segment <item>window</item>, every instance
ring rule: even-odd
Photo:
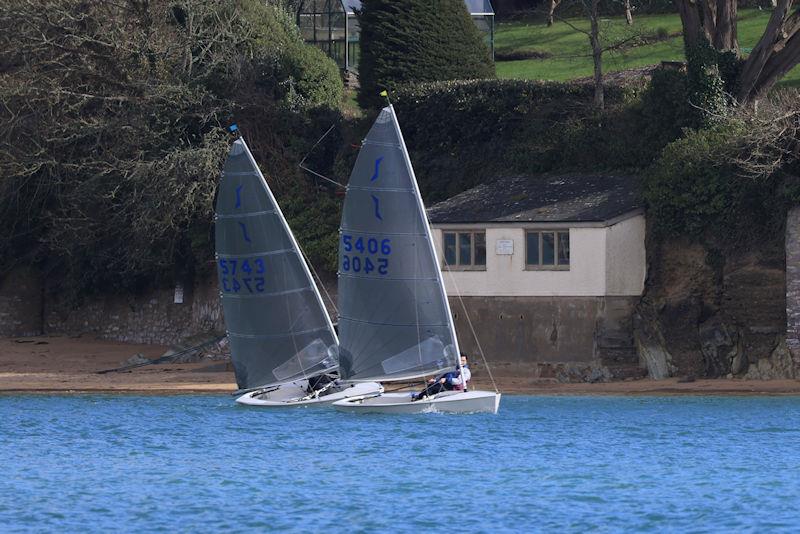
[[[530,231],[526,233],[526,266],[530,269],[569,269],[570,261],[570,251],[569,230],[562,231]]]
[[[485,232],[443,232],[444,256],[444,266],[451,269],[459,269],[466,270],[470,269],[481,270],[485,270],[486,260],[486,245]]]

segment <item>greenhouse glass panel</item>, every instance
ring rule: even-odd
[[[304,41],[319,47],[343,69],[347,68],[347,15],[341,0],[306,0],[301,6],[297,14],[297,23]]]
[[[356,14],[362,7],[361,0],[304,0],[297,14],[297,22],[304,40],[319,47],[335,60],[342,70],[358,72],[360,50],[359,44],[360,36],[360,29]],[[494,12],[490,0],[464,0],[465,5],[477,27],[484,33],[486,42],[494,59]]]

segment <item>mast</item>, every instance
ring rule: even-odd
[[[392,104],[390,102],[389,107],[392,117],[393,125],[400,140],[400,146],[407,169],[411,177],[411,182],[417,202],[423,217],[427,237],[426,239],[436,267],[436,274],[439,284],[440,291],[447,313],[447,320],[454,344],[459,371],[462,382],[463,390],[467,392],[467,384],[464,378],[464,374],[463,367],[461,363],[461,353],[449,303],[445,288],[439,260],[433,240],[433,236],[426,210],[419,189],[417,180],[415,174],[399,124]]]

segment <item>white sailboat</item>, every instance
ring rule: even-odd
[[[394,110],[391,105],[382,110],[363,143],[348,184],[340,233],[339,297],[340,371],[344,379],[355,381],[377,381],[408,380],[460,367],[458,342],[429,223],[410,160]],[[497,412],[500,400],[499,391],[444,391],[426,399],[412,401],[411,393],[391,393],[374,396],[352,397],[333,403],[338,410],[356,412],[406,413],[439,412]]]
[[[298,244],[261,172],[244,140],[240,138],[232,144],[217,194],[215,225],[216,259],[221,297],[236,380],[242,394],[237,399],[238,403],[256,406],[279,407],[329,403],[349,397],[377,394],[383,389],[377,382],[356,383],[337,380],[319,380],[338,368],[338,338]],[[309,379],[315,387],[309,387]]]

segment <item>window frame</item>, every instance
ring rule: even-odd
[[[441,229],[441,250],[442,252],[440,260],[442,270],[455,271],[486,271],[486,263],[488,258],[488,254],[485,229],[474,230],[468,229]],[[470,234],[470,257],[471,263],[466,265],[459,264],[460,256],[460,236],[463,234]],[[455,244],[456,264],[452,265],[446,262],[446,234],[455,234]],[[484,264],[475,265],[476,234],[481,234],[484,238]]]
[[[567,228],[555,228],[553,229],[526,229],[524,241],[525,245],[524,266],[524,271],[567,271],[571,270],[572,260],[571,231]],[[543,252],[543,243],[542,234],[546,233],[553,234],[554,240],[553,253],[554,265],[542,264]],[[531,234],[539,234],[538,243],[539,251],[538,249],[539,264],[528,264],[528,245],[529,241],[528,236]],[[567,238],[570,252],[569,260],[570,264],[558,264],[560,243],[559,234],[567,234]]]

